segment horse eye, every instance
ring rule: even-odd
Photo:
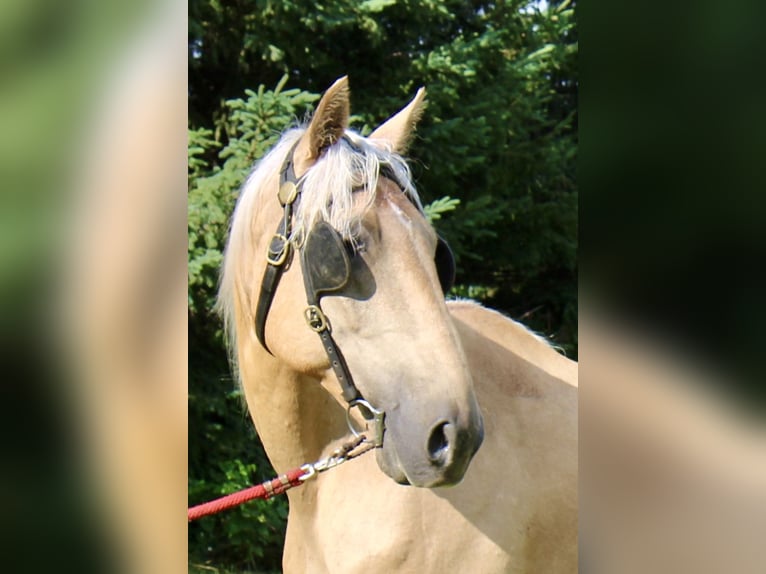
[[[366,244],[361,240],[357,240],[354,242],[348,240],[344,240],[343,244],[349,257],[352,258],[360,254],[365,252],[366,248]]]

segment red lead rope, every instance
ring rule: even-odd
[[[188,521],[192,521],[202,517],[220,512],[255,499],[267,499],[274,495],[282,494],[289,489],[302,484],[301,478],[307,473],[303,468],[296,468],[269,481],[263,483],[190,508],[188,510]]]
[[[324,472],[375,448],[382,443],[370,442],[365,435],[359,435],[340,446],[327,457],[312,464],[303,465],[262,484],[233,493],[209,502],[192,507],[188,509],[188,521],[192,521],[202,517],[220,512],[255,499],[267,499],[274,495],[282,494],[293,487],[301,485],[307,480],[313,478],[319,473]],[[360,449],[355,450],[364,443],[368,443]]]

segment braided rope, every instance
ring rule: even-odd
[[[254,499],[267,499],[275,495],[281,494],[294,487],[302,484],[301,478],[305,473],[304,469],[296,468],[269,481],[263,483],[190,508],[187,514],[189,522],[202,517],[220,512],[234,507]]]
[[[271,480],[262,483],[199,505],[189,508],[187,512],[188,522],[192,521],[202,517],[218,513],[255,499],[267,499],[275,495],[283,494],[288,490],[303,483],[317,474],[357,457],[376,447],[370,443],[357,452],[351,452],[367,441],[365,435],[360,435],[342,445],[328,457],[315,463],[296,468]]]

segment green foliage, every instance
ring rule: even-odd
[[[431,222],[441,219],[443,213],[447,213],[456,209],[460,203],[460,199],[449,198],[451,197],[447,196],[433,201],[430,204],[423,206],[426,218]]]
[[[218,321],[211,313],[227,225],[239,187],[251,166],[292,122],[304,118],[321,91],[342,75],[350,75],[354,126],[365,134],[407,103],[419,86],[426,85],[428,106],[410,150],[413,173],[427,213],[456,253],[458,274],[454,295],[476,298],[523,321],[577,357],[577,190],[574,171],[577,153],[577,33],[574,2],[550,2],[543,11],[537,2],[346,0],[319,4],[305,0],[230,3],[190,0],[189,259],[189,299],[191,354],[197,358],[190,368],[190,452],[195,454],[190,470],[190,493],[203,499],[226,489],[267,477],[270,470],[238,398],[232,395]],[[274,500],[190,528],[190,554],[196,561],[215,560],[217,565],[278,570],[285,503]]]

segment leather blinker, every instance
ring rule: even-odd
[[[350,278],[351,268],[348,254],[341,236],[332,226],[325,222],[318,222],[306,238],[301,254],[301,260],[303,268],[304,280],[309,298],[318,301],[321,296],[331,294],[342,290],[347,284]]]

